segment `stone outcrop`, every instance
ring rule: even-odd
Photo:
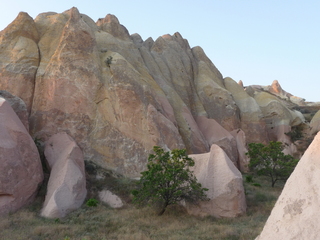
[[[316,113],[311,120],[310,125],[311,131],[310,129],[310,134],[314,134],[318,132],[320,129],[320,110],[316,112]]]
[[[320,218],[319,214],[320,208],[319,202],[320,194],[319,190],[320,188],[320,163],[320,134],[318,133],[309,147],[299,162],[294,171],[286,182],[285,186],[274,207],[260,235],[256,240],[266,240],[272,239],[277,240],[288,239],[315,240],[319,238],[319,227],[318,229]]]
[[[39,35],[34,21],[27,13],[21,12],[13,22],[6,28],[0,32],[0,44],[1,48],[0,55],[0,90],[5,90],[16,96],[20,97],[26,104],[29,112],[31,110],[31,106],[33,99],[33,93],[35,85],[35,74],[36,74],[40,59],[38,47]]]
[[[241,124],[240,128],[245,132],[248,142],[267,142],[269,138],[265,134],[265,127],[266,129],[265,123],[263,119],[263,115],[261,110],[254,98],[249,95],[244,91],[243,87],[230,78],[225,78],[224,81],[226,88],[232,95],[234,100],[239,108],[240,112]]]
[[[237,143],[234,137],[216,121],[213,119],[207,119],[209,118],[203,116],[199,116],[196,120],[200,130],[204,136],[209,145],[215,144],[219,146],[223,149],[230,159],[234,164],[234,165],[238,167],[239,163],[238,152]]]
[[[291,110],[287,107],[276,97],[267,92],[260,92],[255,94],[255,100],[259,105],[263,113],[266,124],[266,128],[268,133],[269,140],[275,141],[279,141],[283,143],[287,146],[286,149],[286,154],[293,154],[296,150],[290,138],[290,137],[286,134],[290,132],[292,127],[299,125],[305,122],[303,115],[297,111]]]
[[[249,151],[248,150],[246,146],[246,137],[244,132],[240,129],[237,129],[230,132],[230,134],[235,138],[238,152],[238,167],[241,172],[245,173],[249,171],[249,164],[250,160],[248,156],[245,154]]]
[[[8,102],[4,98],[0,97],[0,177],[0,215],[11,213],[32,202],[43,179],[43,172],[38,151],[33,140],[18,117],[13,110]]]
[[[124,206],[124,205],[121,199],[116,195],[110,191],[108,190],[103,190],[99,192],[99,197],[100,201],[101,201],[109,205],[110,207],[115,208],[120,208]]]
[[[44,153],[50,169],[50,176],[47,188],[47,191],[44,204],[41,212],[41,216],[49,218],[61,218],[66,216],[70,212],[80,207],[85,199],[87,191],[86,188],[86,183],[83,154],[81,150],[70,136],[65,133],[57,133],[45,142],[45,151]]]
[[[188,155],[195,160],[195,165],[192,169],[197,179],[202,185],[202,187],[209,189],[206,193],[210,201],[203,201],[196,205],[186,205],[188,212],[193,215],[204,216],[208,215],[218,217],[235,217],[244,214],[246,211],[246,203],[244,190],[242,176],[238,169],[234,165],[223,150],[217,145],[213,144],[209,153],[192,155]]]
[[[91,18],[81,13],[75,7],[62,13],[49,12],[39,14],[34,20],[27,13],[21,13],[0,35],[0,87],[25,101],[30,121],[30,133],[32,137],[45,141],[58,132],[65,132],[73,138],[82,150],[86,160],[94,162],[100,166],[129,177],[138,177],[141,171],[145,170],[147,158],[155,144],[166,149],[186,148],[189,154],[207,153],[214,142],[223,148],[232,161],[240,167],[239,158],[243,161],[244,147],[239,147],[237,143],[242,144],[229,133],[240,128],[244,133],[247,142],[267,142],[275,135],[274,131],[281,132],[281,137],[275,138],[286,141],[284,132],[300,121],[292,115],[300,115],[290,110],[291,121],[272,130],[268,122],[270,114],[255,98],[260,91],[268,91],[287,108],[292,108],[298,104],[290,102],[292,97],[282,90],[278,82],[274,82],[271,87],[247,87],[245,91],[242,83],[238,84],[230,78],[223,78],[220,72],[206,55],[201,47],[190,47],[188,41],[178,33],[164,35],[154,40],[150,37],[144,41],[139,34],[130,34],[114,15],[109,14],[95,23]],[[280,119],[283,115],[277,113]]]

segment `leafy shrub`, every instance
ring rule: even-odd
[[[246,175],[245,177],[245,181],[248,183],[252,183],[253,181],[253,176],[251,175]]]
[[[96,207],[98,204],[98,200],[97,200],[93,198],[89,199],[86,203],[87,206],[92,207]]]
[[[106,63],[109,68],[111,63],[112,63],[113,58],[114,57],[110,56],[105,60],[105,64]]]
[[[267,145],[260,143],[249,143],[249,150],[246,154],[250,157],[250,162],[249,166],[252,171],[257,173],[258,175],[262,175],[270,177],[271,181],[271,186],[274,187],[275,183],[279,180],[286,180],[290,175],[294,169],[298,162],[299,161],[295,159],[290,155],[286,155],[282,152],[283,146],[281,142],[276,142],[272,141]]]
[[[153,149],[156,154],[150,154],[148,160],[147,170],[141,173],[142,177],[138,183],[138,188],[132,192],[134,196],[133,202],[139,205],[143,205],[148,203],[162,206],[159,215],[162,215],[165,211],[167,206],[178,202],[182,200],[185,200],[189,202],[195,202],[198,200],[208,200],[205,193],[208,189],[202,187],[200,183],[198,183],[195,177],[188,167],[194,166],[194,160],[188,157],[185,149],[181,150],[176,149],[171,151],[166,152],[161,148],[156,145]]]

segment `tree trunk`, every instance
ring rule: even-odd
[[[164,215],[162,214],[165,212],[166,208],[168,205],[168,203],[165,203],[162,209],[158,214],[158,216]]]

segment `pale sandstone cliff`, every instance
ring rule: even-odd
[[[76,7],[59,14],[51,12],[39,14],[34,20],[27,13],[22,13],[5,29],[0,34],[0,90],[5,90],[23,99],[30,114],[30,132],[32,136],[45,141],[57,132],[66,132],[74,139],[83,151],[85,160],[93,161],[101,166],[130,177],[137,177],[145,167],[148,155],[155,144],[167,149],[186,148],[190,154],[204,153],[209,151],[211,144],[215,143],[225,150],[229,157],[239,167],[239,157],[245,155],[239,149],[245,150],[244,144],[237,146],[237,141],[229,132],[242,128],[247,142],[265,142],[276,139],[291,144],[284,134],[294,126],[302,124],[304,120],[300,112],[292,111],[292,107],[305,104],[303,100],[292,101],[293,97],[281,89],[280,85],[276,82],[270,87],[250,87],[245,89],[230,78],[224,78],[200,47],[190,47],[187,40],[177,33],[143,41],[138,34],[130,35],[127,29],[121,25],[115,16],[109,15],[95,22],[87,16],[79,13]],[[277,133],[270,129],[280,129]],[[272,96],[267,95],[268,90]]]

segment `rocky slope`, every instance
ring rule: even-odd
[[[297,146],[286,134],[300,126],[308,136],[310,116],[319,110],[319,105],[310,104],[284,91],[276,80],[271,86],[252,86],[244,87],[230,78],[224,78],[200,47],[190,47],[187,41],[178,33],[162,36],[155,40],[150,38],[143,41],[138,34],[130,35],[127,29],[121,25],[115,16],[109,15],[95,22],[87,16],[79,13],[76,7],[59,14],[51,12],[39,14],[34,20],[26,13],[22,13],[5,29],[0,34],[0,90],[5,90],[23,99],[27,107],[30,123],[29,129],[31,136],[44,142],[56,133],[66,132],[74,139],[83,151],[85,159],[129,177],[137,177],[144,168],[149,154],[155,144],[167,149],[186,148],[190,154],[209,153],[210,146],[215,143],[221,147],[236,166],[241,167],[240,159],[243,155],[245,142],[266,142],[270,140],[278,140],[286,143],[290,154],[298,153]],[[241,144],[232,132],[243,130],[244,136]],[[309,119],[305,119],[307,108],[312,105],[312,109],[307,111]],[[317,131],[318,124],[314,123],[313,132]]]

